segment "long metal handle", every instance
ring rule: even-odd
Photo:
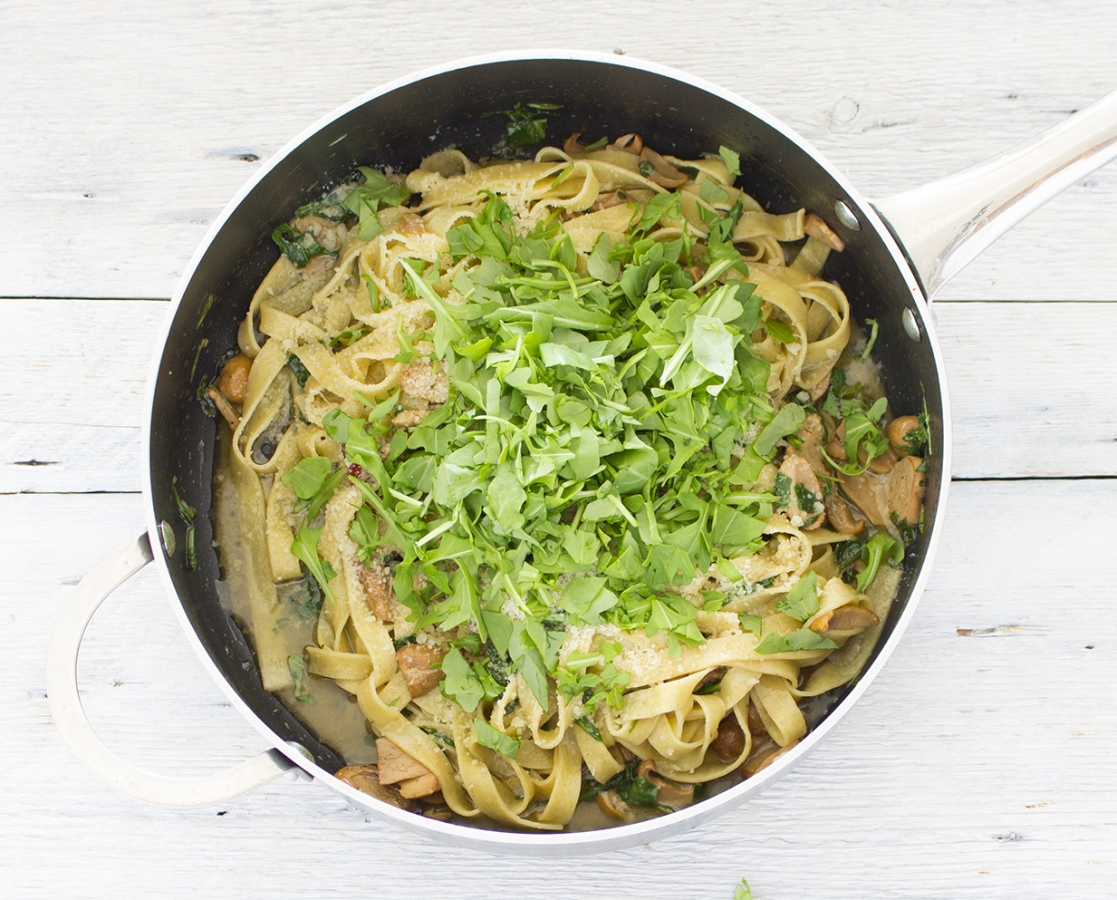
[[[899,238],[920,279],[929,299],[959,271],[1009,229],[1061,191],[1117,157],[1117,91],[1114,91],[1056,126],[1002,154],[946,178],[891,197],[873,204]]]
[[[103,600],[121,584],[153,560],[149,537],[145,534],[112,554],[82,579],[56,621],[49,644],[47,664],[47,690],[53,718],[63,737],[80,760],[106,783],[138,799],[170,807],[195,808],[223,803],[269,782],[298,767],[277,750],[270,750],[220,774],[194,779],[174,778],[144,771],[121,759],[102,742],[89,723],[81,704],[77,681],[77,658],[84,633],[92,616]]]

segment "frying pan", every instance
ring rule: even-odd
[[[995,159],[933,184],[872,204],[801,137],[754,105],[713,85],[663,66],[615,56],[563,51],[473,58],[399,80],[356,99],[295,138],[254,176],[218,218],[190,263],[170,307],[150,378],[143,453],[147,531],[107,559],[81,581],[56,622],[48,654],[48,694],[55,723],[76,754],[107,783],[138,798],[170,806],[195,807],[221,803],[281,776],[321,780],[355,804],[410,829],[460,845],[495,851],[555,855],[629,847],[691,827],[752,796],[793,768],[845,715],[884,664],[912,617],[929,572],[943,522],[951,461],[951,434],[946,380],[929,304],[938,288],[1001,234],[1048,199],[1117,155],[1117,92],[1069,118],[1059,126]],[[196,399],[199,382],[236,343],[236,330],[255,288],[278,256],[269,233],[297,208],[349,177],[358,163],[410,171],[430,152],[454,144],[474,158],[488,153],[504,131],[504,117],[490,115],[519,103],[554,103],[561,107],[548,115],[548,140],[559,142],[574,131],[594,136],[637,132],[656,150],[687,158],[725,146],[741,151],[741,185],[772,212],[805,208],[823,217],[846,243],[845,252],[831,256],[823,275],[845,289],[857,319],[875,318],[880,328],[875,350],[894,410],[917,411],[926,400],[933,446],[926,478],[926,527],[907,551],[900,589],[876,648],[859,679],[844,689],[827,715],[801,743],[764,771],[682,810],[650,820],[599,831],[538,834],[498,831],[425,818],[387,806],[332,777],[344,762],[262,687],[249,644],[220,602],[220,571],[209,517],[217,425]],[[188,639],[230,702],[271,742],[273,749],[221,775],[192,780],[153,775],[125,763],[101,742],[83,714],[76,679],[76,662],[85,627],[104,597],[154,558]],[[193,564],[173,491],[175,485],[183,501],[196,509]]]

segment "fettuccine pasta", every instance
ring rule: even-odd
[[[401,807],[530,830],[562,830],[586,801],[619,822],[687,805],[699,784],[754,774],[809,732],[808,701],[845,685],[864,666],[887,614],[905,544],[920,524],[925,429],[917,417],[892,418],[845,293],[818,273],[842,242],[820,219],[801,210],[773,215],[737,186],[733,151],[691,160],[659,155],[629,134],[610,144],[545,147],[532,158],[476,162],[455,148],[436,153],[404,177],[366,169],[275,231],[283,254],[256,291],[239,331],[239,346],[208,394],[230,426],[219,490],[235,508],[237,536],[219,534],[226,563],[238,556],[246,573],[239,605],[253,638],[265,689],[278,692],[330,740],[332,718],[356,734],[339,778]],[[352,698],[315,721],[311,705],[331,692]]]

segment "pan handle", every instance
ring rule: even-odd
[[[261,786],[298,767],[277,750],[269,750],[223,773],[195,779],[174,778],[144,771],[121,759],[104,744],[92,728],[81,705],[77,682],[77,659],[84,632],[95,611],[109,594],[153,559],[151,545],[146,533],[108,557],[84,577],[66,603],[54,626],[49,645],[47,663],[47,686],[49,703],[54,720],[63,737],[80,760],[106,783],[135,798],[170,807],[195,808],[223,803]]]
[[[873,204],[903,246],[929,299],[959,271],[1009,229],[1061,191],[1117,157],[1117,91],[1113,92],[1048,130],[1014,148],[963,171]]]

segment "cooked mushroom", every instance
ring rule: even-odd
[[[747,719],[747,723],[750,734],[756,737],[767,737],[768,733],[761,716],[755,705],[750,703],[748,708]]]
[[[746,761],[741,771],[746,778],[754,776],[796,745],[799,741],[793,741],[782,748],[774,742],[766,742],[758,746]]]
[[[846,605],[824,613],[811,622],[809,628],[817,633],[840,639],[848,637],[879,624],[879,617],[870,609],[854,605]]]
[[[913,526],[918,520],[924,492],[924,476],[917,468],[923,463],[919,457],[907,456],[895,463],[888,477],[887,493],[890,518]]]
[[[904,416],[894,419],[888,426],[886,432],[888,439],[896,449],[905,452],[910,452],[911,449],[907,442],[907,436],[913,431],[919,429],[920,425],[918,416]]]
[[[391,741],[382,737],[376,739],[379,781],[381,785],[398,784],[401,796],[408,799],[412,799],[432,795],[442,787],[437,776]]]
[[[584,154],[585,149],[579,140],[582,132],[577,132],[570,135],[566,140],[563,147],[564,152],[569,156],[574,156]]]
[[[804,233],[826,244],[839,253],[845,249],[844,241],[818,216],[809,212],[804,218]]]
[[[207,389],[206,394],[214,404],[218,411],[234,431],[235,431],[239,424],[239,417],[226,398],[215,388],[211,386]]]
[[[728,763],[738,758],[744,751],[746,744],[744,732],[735,715],[732,712],[719,723],[717,737],[710,743],[710,749],[720,762]]]
[[[805,457],[795,453],[789,453],[778,470],[792,482],[787,511],[788,517],[792,524],[805,530],[812,530],[821,526],[825,519],[825,508],[822,502],[822,490],[812,466]],[[814,501],[805,509],[801,502],[801,497],[804,492],[809,493]]]
[[[291,226],[298,234],[310,233],[318,244],[328,251],[332,252],[339,250],[341,243],[338,236],[337,223],[321,216],[310,215],[292,219]]]
[[[651,174],[647,176],[651,181],[664,187],[673,188],[683,185],[687,180],[687,176],[664,159],[661,155],[645,146],[640,154],[641,159],[651,163],[653,170]]]
[[[639,156],[644,148],[643,141],[639,134],[633,133],[629,133],[616,139],[613,145],[616,149],[622,150]]]
[[[836,490],[832,490],[826,497],[824,502],[828,521],[831,526],[843,534],[856,535],[863,531],[865,523],[863,519],[855,519],[849,505],[841,498]]]
[[[632,200],[624,191],[618,190],[608,194],[600,195],[598,199],[590,208],[590,212],[598,211],[624,204]]]
[[[401,794],[397,788],[383,785],[378,776],[378,767],[374,765],[348,765],[337,771],[334,776],[360,791],[398,808],[410,811],[413,806]]]
[[[635,818],[635,814],[632,808],[620,797],[619,793],[613,790],[603,791],[597,795],[597,801],[599,806],[604,812],[613,817],[626,822],[632,822]]]
[[[218,391],[232,403],[243,404],[245,400],[250,371],[254,360],[242,354],[236,354],[226,362],[214,384]]]
[[[419,644],[410,644],[399,648],[396,652],[397,663],[407,685],[412,698],[422,696],[437,686],[445,675],[439,667],[446,653],[437,648]]]
[[[637,768],[637,775],[652,783],[657,789],[657,803],[675,809],[679,809],[692,804],[694,797],[694,786],[680,784],[663,777],[657,773],[654,760],[645,758]]]
[[[441,790],[441,783],[434,773],[428,772],[423,775],[401,781],[398,786],[402,797],[406,799],[417,799],[430,796]]]
[[[357,564],[356,569],[359,580],[364,588],[369,607],[375,616],[382,621],[395,621],[402,607],[395,598],[390,586],[391,570],[377,560],[370,560],[367,565]]]

